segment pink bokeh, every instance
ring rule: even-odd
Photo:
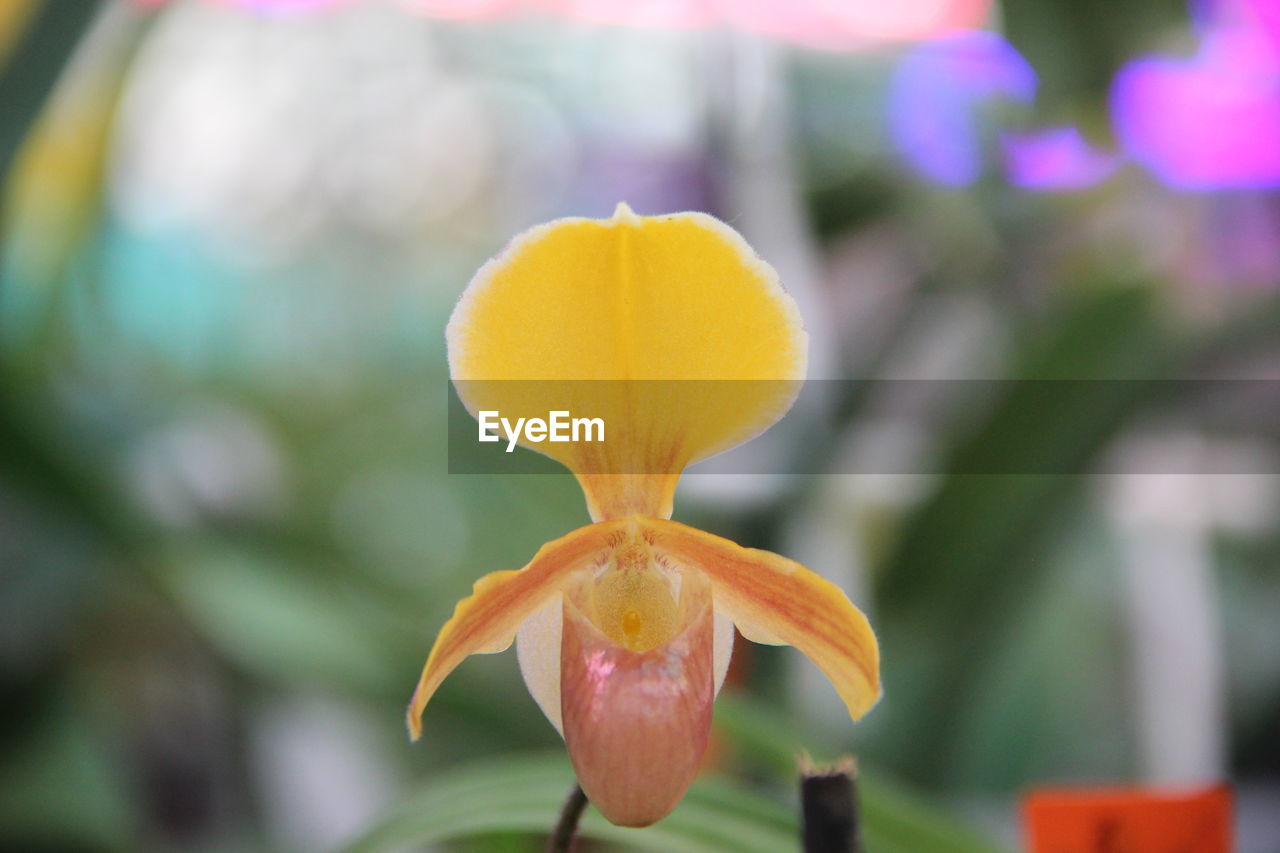
[[[1116,134],[1130,155],[1166,183],[1180,188],[1198,190],[1280,186],[1280,61],[1255,28],[1241,27],[1214,31],[1208,35],[1199,54],[1192,58],[1144,57],[1123,66],[1112,84],[1111,104]]]
[[[591,25],[621,25],[695,29],[726,25],[806,46],[829,49],[851,49],[879,40],[902,41],[919,40],[952,30],[982,28],[989,16],[992,0],[744,0],[527,0],[400,0],[404,8],[432,17],[450,20],[489,20],[523,16],[549,16]],[[350,0],[205,0],[270,13],[291,13],[340,4]],[[138,5],[156,7],[170,0],[132,0]]]

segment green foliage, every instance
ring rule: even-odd
[[[392,853],[432,843],[500,832],[519,832],[545,836],[574,778],[565,757],[559,754],[492,761],[450,770],[407,797],[397,809],[367,835],[346,849],[344,853]],[[697,781],[675,812],[655,826],[639,830],[614,827],[589,809],[582,822],[581,837],[617,844],[620,849],[666,853],[770,853],[797,848],[799,827],[793,810],[723,777],[705,777]],[[954,822],[942,818],[910,796],[863,773],[858,782],[865,842],[869,853],[991,853],[996,849]],[[753,746],[768,752],[787,749],[776,725],[760,726],[742,706],[729,713],[735,730],[754,729]]]
[[[885,640],[889,647],[921,652],[911,665],[912,692],[906,705],[895,708],[896,744],[911,775],[920,780],[937,777],[938,761],[958,745],[948,739],[950,729],[927,723],[942,706],[961,716],[966,702],[982,700],[973,688],[1007,639],[1021,602],[1031,601],[1053,564],[1043,556],[1078,502],[1094,461],[1124,421],[1152,396],[1171,360],[1171,347],[1160,325],[1152,288],[1101,286],[1079,292],[1029,334],[1029,342],[1011,370],[1014,382],[999,385],[1000,395],[967,431],[958,434],[946,458],[940,483],[905,522],[892,555],[879,578],[879,597],[888,615]],[[947,642],[919,643],[922,634]]]
[[[575,777],[563,753],[552,755],[503,759],[450,770],[406,798],[393,814],[360,840],[347,848],[344,853],[388,853],[448,840],[501,832],[548,833]],[[583,818],[581,836],[616,843],[624,849],[654,851],[658,853],[720,853],[730,850],[746,853],[773,853],[795,847],[797,832],[794,816],[783,806],[717,779],[700,780],[673,814],[655,826],[641,830],[615,827],[590,810]]]
[[[558,753],[488,761],[437,773],[429,784],[411,793],[369,833],[346,849],[344,853],[389,853],[418,845],[504,832],[546,835],[574,778],[563,753]],[[582,837],[617,843],[624,849],[698,853],[726,850],[769,853],[796,848],[799,829],[792,795],[785,802],[752,790],[743,780],[724,776],[703,776],[672,815],[652,827],[639,831],[612,826],[589,809],[582,825]],[[860,763],[857,786],[863,838],[870,853],[993,853],[999,849],[957,820],[946,816],[879,771]],[[786,780],[795,788],[796,758],[800,751],[815,751],[814,738],[788,717],[741,696],[726,692],[716,703],[716,728],[728,753],[774,780]]]

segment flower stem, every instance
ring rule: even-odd
[[[566,799],[553,834],[549,838],[546,849],[548,853],[571,853],[575,849],[578,824],[588,803],[587,797],[580,786],[575,783]]]
[[[803,818],[803,852],[808,853],[858,853],[862,851],[856,791],[856,764],[850,756],[829,767],[815,767],[805,755],[800,762],[801,790],[801,806]]]

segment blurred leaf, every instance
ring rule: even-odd
[[[36,415],[38,405],[31,394],[21,393],[0,378],[0,446],[5,449],[0,455],[0,479],[15,487],[40,508],[89,529],[119,551],[128,552],[141,542],[136,522],[123,507],[104,475],[86,459],[72,452],[51,437],[61,432],[48,416]]]
[[[1090,464],[1125,419],[1151,393],[1168,362],[1169,348],[1159,329],[1150,289],[1095,290],[1056,317],[1015,370],[1014,382],[1001,386],[1007,392],[973,430],[959,439],[944,464],[944,480],[903,532],[897,555],[881,579],[881,590],[888,605],[959,614],[966,620],[972,616],[957,604],[981,603],[991,586],[1016,577],[1007,564],[1015,551],[1035,540],[1076,481],[1060,474],[1087,474]],[[1025,472],[1008,475],[972,474],[983,471]],[[1055,390],[1050,398],[1043,390],[1051,384]]]
[[[182,554],[173,560],[169,571],[161,579],[202,634],[232,661],[276,683],[317,682],[341,685],[380,694],[399,685],[396,658],[384,637],[341,594],[335,584],[272,564],[260,556],[222,548],[212,555]]]
[[[0,839],[16,845],[6,849],[39,850],[126,850],[136,816],[129,798],[130,786],[121,783],[116,753],[85,708],[84,696],[61,690],[50,705],[50,714],[19,748],[8,754],[0,778]]]
[[[67,75],[64,66],[90,30],[99,4],[44,2],[32,17],[19,45],[0,75],[0,102],[5,106],[0,128],[0,179],[12,178],[3,184],[4,215],[3,278],[0,282],[4,330],[29,339],[48,326],[49,294],[60,281],[67,263],[80,248],[98,211],[110,132],[121,87],[149,18],[119,8],[100,31],[93,64]],[[0,443],[7,451],[0,455],[0,476],[49,509],[89,529],[119,553],[133,553],[143,537],[92,454],[99,448],[78,455],[70,449],[88,444],[74,426],[69,428],[48,412],[48,402],[22,384],[25,377],[10,364],[0,380]],[[39,304],[45,314],[10,316],[20,303]],[[11,175],[8,168],[15,156],[19,162]]]
[[[820,186],[809,194],[809,213],[819,238],[829,240],[848,234],[885,216],[895,202],[895,186],[882,171],[868,170],[848,176],[838,183]]]
[[[1131,742],[1128,659],[1114,652],[1129,640],[1123,622],[1123,573],[1101,502],[1089,499],[1064,522],[1063,534],[1039,557],[1050,564],[1040,571],[1045,577],[1009,615],[1004,639],[974,673],[965,704],[948,712],[951,746],[941,784],[952,790],[1016,791],[1037,780],[1125,779],[1133,770],[1135,758]]]
[[[73,263],[83,258],[102,217],[105,176],[120,98],[135,56],[152,18],[126,6],[114,5],[94,21],[77,44],[74,60],[58,72],[56,90],[41,93],[41,111],[19,125],[5,122],[0,134],[21,133],[12,152],[0,151],[6,158],[0,170],[10,167],[4,187],[3,271],[3,332],[12,351],[15,342],[30,348],[47,339],[59,322],[67,322],[71,311],[61,310]],[[82,22],[53,14],[52,8],[75,6],[87,11],[96,4],[48,4],[33,26],[33,34],[43,26],[59,26],[58,36],[80,35]]]
[[[347,853],[381,853],[482,834],[515,831],[548,835],[575,778],[565,754],[493,760],[454,770],[411,795],[375,829],[347,849]],[[798,831],[795,817],[781,805],[718,779],[704,779],[697,782],[673,814],[656,825],[640,830],[615,827],[589,808],[581,824],[582,837],[617,843],[628,849],[658,851],[662,853],[775,853],[797,847]]]
[[[1067,516],[1092,461],[1132,413],[1151,396],[1171,364],[1172,349],[1162,328],[1152,288],[1109,287],[1086,290],[1050,318],[1012,371],[1015,382],[1000,386],[1004,396],[952,447],[937,489],[903,528],[897,549],[879,580],[882,605],[891,617],[881,620],[883,643],[898,648],[899,675],[888,669],[885,681],[909,682],[915,692],[895,708],[896,750],[915,777],[939,782],[948,754],[949,727],[935,725],[937,708],[958,709],[976,675],[993,657],[994,644],[1006,641],[1009,622],[1052,562],[1036,555]],[[983,471],[1027,472],[998,475],[969,473]],[[1052,405],[1046,404],[1045,391],[1051,386]]]
[[[1150,44],[1151,35],[1175,26],[1185,28],[1188,23],[1185,0],[1075,0],[1065,3],[1058,0],[1004,0],[1001,4],[1001,22],[1010,41],[1023,52],[1039,74],[1043,85],[1041,98],[1048,106],[1042,110],[1047,114],[1060,114],[1063,102],[1085,97],[1092,104],[1103,104],[1114,73],[1122,63]]]

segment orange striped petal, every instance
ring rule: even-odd
[[[647,826],[666,816],[676,805],[694,779],[709,740],[714,689],[713,617],[710,592],[704,580],[692,575],[682,580],[680,625],[675,635],[661,646],[638,652],[617,643],[591,623],[573,594],[565,594],[561,650],[561,707],[565,740],[579,781],[592,804],[610,821],[621,826]]]
[[[684,569],[701,570],[711,582],[715,609],[733,619],[748,638],[793,645],[818,665],[831,681],[855,720],[863,716],[881,696],[878,644],[866,618],[838,587],[797,563],[770,552],[744,548],[730,541],[679,523],[655,519],[643,520],[654,550]]]
[[[619,522],[588,525],[544,545],[523,569],[494,572],[476,581],[472,595],[460,601],[437,637],[421,675],[407,712],[407,722],[411,737],[415,740],[421,735],[421,715],[429,699],[447,675],[471,654],[499,652],[509,647],[521,623],[556,595],[571,573],[588,565],[610,551],[610,537],[627,524]]]
[[[521,442],[566,464],[578,477],[596,521],[636,515],[669,517],[676,478],[686,465],[750,439],[775,422],[790,408],[805,372],[808,342],[796,306],[770,269],[729,226],[700,212],[641,218],[622,204],[610,220],[563,219],[529,230],[474,276],[452,314],[447,331],[450,372],[461,399],[471,412],[494,411],[509,419],[546,418],[551,410],[604,420],[605,442]]]

